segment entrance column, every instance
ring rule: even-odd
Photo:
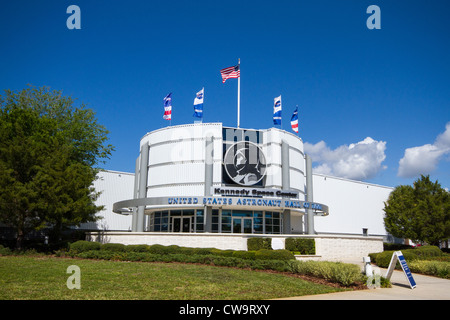
[[[139,181],[139,185],[138,198],[142,199],[147,197],[148,168],[149,150],[149,146],[147,141],[141,148],[140,160]],[[145,206],[139,206],[137,211],[136,224],[136,228],[135,232],[144,232],[144,216]]]
[[[205,177],[204,192],[204,196],[211,196],[211,189],[213,185],[213,165],[214,147],[213,142],[214,144],[213,136],[207,136],[205,140]],[[212,206],[205,206],[204,217],[204,232],[212,232]]]
[[[305,155],[306,165],[306,201],[310,203],[311,204],[313,201],[313,195],[312,174],[312,161],[309,155]],[[311,234],[315,234],[314,225],[314,213],[310,205],[307,209],[306,211],[307,213],[307,233],[311,235]]]
[[[282,190],[290,190],[290,170],[289,149],[289,145],[286,141],[282,140],[281,151],[282,173]],[[291,210],[284,210],[282,214],[283,224],[283,228],[282,232],[285,234],[291,234]]]

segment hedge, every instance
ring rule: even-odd
[[[100,250],[101,246],[101,244],[97,242],[93,242],[81,240],[70,244],[70,251],[75,252],[73,253],[78,253],[86,251],[95,250]]]
[[[171,262],[194,263],[217,266],[244,268],[256,270],[272,270],[280,272],[286,272],[309,275],[321,278],[348,286],[354,283],[363,281],[363,276],[358,266],[353,264],[348,264],[336,262],[316,261],[278,260],[246,259],[235,257],[222,256],[213,254],[205,255],[193,255],[177,253],[175,254],[153,254],[148,252],[130,251],[117,252],[106,250],[93,250],[72,254],[80,258],[125,261],[160,262]]]
[[[358,265],[346,263],[323,261],[311,261],[297,261],[291,266],[296,269],[294,269],[295,273],[303,274],[323,278],[327,280],[340,283],[346,286],[348,286],[356,282],[362,281],[363,276]]]
[[[297,252],[304,255],[315,255],[316,251],[315,250],[315,241],[314,239],[302,238],[286,238],[285,243],[285,249],[293,252],[298,253]]]
[[[126,247],[124,244],[116,243],[108,243],[101,245],[100,250],[110,251],[117,252],[122,252],[126,251]]]
[[[445,261],[435,261],[419,260],[408,263],[408,265],[411,271],[423,274],[428,275],[434,276],[446,279],[450,279],[450,263]]]
[[[97,242],[82,241],[78,241],[70,244],[70,252],[76,254],[87,251],[96,250],[112,252],[116,253],[121,252],[140,252],[161,255],[175,254],[194,255],[214,255],[239,258],[244,259],[277,260],[288,260],[295,259],[294,255],[290,252],[286,250],[273,250],[263,249],[248,251],[222,250],[214,248],[200,248],[182,247],[175,245],[166,246],[158,244],[150,245],[127,245],[116,243],[101,244]]]
[[[400,250],[408,263],[412,261],[419,260],[424,260],[430,258],[436,257],[440,257],[445,254],[437,247],[435,246],[423,246],[412,249]],[[371,261],[380,267],[387,268],[391,260],[392,256],[395,251],[390,250],[388,251],[384,251],[380,253],[373,253],[369,254]],[[397,262],[397,268],[399,265]]]
[[[259,238],[249,238],[247,241],[247,247],[248,251],[254,251],[258,250],[263,249],[271,250],[272,248],[271,243],[272,239],[270,238],[261,238],[257,237]]]

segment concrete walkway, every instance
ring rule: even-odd
[[[450,280],[413,273],[413,277],[417,286],[413,289],[411,289],[405,275],[402,271],[395,270],[391,278],[392,288],[383,288],[360,290],[334,293],[286,298],[279,300],[450,300]],[[379,268],[383,277],[386,275],[387,269]],[[378,267],[373,266],[374,269]]]

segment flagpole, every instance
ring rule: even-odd
[[[237,105],[238,110],[237,119],[237,128],[240,128],[240,75],[238,78],[238,93],[237,100],[238,98]],[[238,65],[239,71],[240,73],[240,57],[238,60]]]

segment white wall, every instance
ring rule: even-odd
[[[100,177],[94,183],[94,187],[96,191],[101,193],[95,204],[98,205],[104,205],[105,207],[103,211],[97,213],[97,216],[102,216],[102,219],[92,223],[81,224],[80,229],[94,229],[118,231],[126,231],[131,230],[131,215],[128,216],[117,214],[112,211],[113,203],[119,201],[133,198],[134,180],[134,174],[114,171],[101,171],[98,176]]]
[[[369,235],[377,235],[384,236],[387,234],[385,230],[383,221],[384,215],[384,202],[387,201],[389,195],[394,188],[382,186],[351,180],[317,174],[313,174],[313,198],[315,202],[323,203],[329,206],[329,215],[324,217],[315,217],[314,224],[316,232],[321,233],[329,233],[362,234],[362,229],[367,227]]]
[[[163,128],[149,133],[142,138],[140,144],[148,143],[150,147],[149,152],[148,182],[147,191],[147,197],[159,197],[177,195],[181,196],[188,195],[204,195],[205,166],[206,138],[210,136],[214,137],[213,170],[213,184],[220,185],[221,181],[222,145],[222,123],[209,123],[207,124],[194,124]]]

